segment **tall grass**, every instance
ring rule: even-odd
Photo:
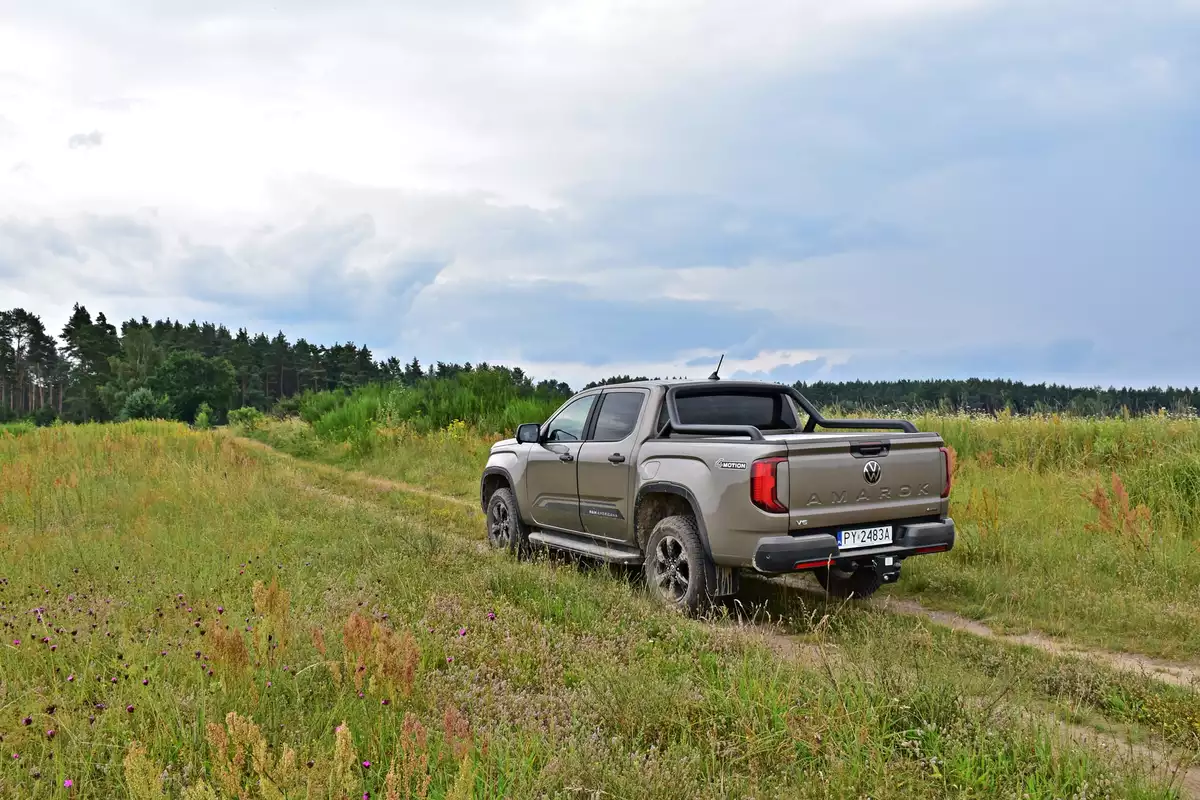
[[[452,378],[426,379],[413,386],[374,384],[358,388],[351,393],[337,392],[310,393],[300,397],[299,416],[311,424],[318,435],[327,440],[351,442],[363,446],[373,429],[406,427],[419,433],[442,429],[457,421],[469,422],[476,429],[498,434],[511,433],[520,423],[545,421],[566,399],[560,395],[515,385],[502,373],[485,371],[461,374]]]

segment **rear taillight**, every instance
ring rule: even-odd
[[[952,462],[949,449],[945,446],[940,448],[944,460],[945,476],[943,489],[941,494],[941,498],[947,498],[950,493],[952,485]]]
[[[774,457],[758,460],[752,463],[751,468],[750,495],[754,505],[765,511],[773,513],[784,513],[789,509],[780,501],[778,495],[778,468],[779,464],[786,461],[787,457]]]

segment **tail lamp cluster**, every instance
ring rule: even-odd
[[[771,513],[784,513],[789,510],[779,497],[779,465],[787,461],[787,457],[773,457],[754,461],[751,465],[750,495],[752,503],[758,508]],[[943,459],[945,476],[940,498],[947,498],[951,491],[953,479],[951,457],[948,447],[940,447],[940,451]]]

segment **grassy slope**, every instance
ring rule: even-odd
[[[162,774],[169,795],[199,797],[198,780],[264,797],[280,786],[294,796],[386,797],[388,774],[429,782],[429,796],[575,796],[601,789],[615,797],[746,796],[826,797],[1069,796],[1087,782],[1090,796],[1161,797],[1075,751],[1056,756],[1036,730],[977,710],[953,679],[933,680],[872,651],[868,636],[848,671],[809,668],[729,629],[680,619],[653,606],[628,580],[546,564],[517,563],[480,549],[477,519],[466,509],[376,490],[174,425],[146,423],[42,430],[20,437],[0,436],[0,606],[5,638],[0,653],[0,796],[68,797],[148,796]]]
[[[922,429],[939,430],[960,453],[951,513],[960,527],[958,545],[952,553],[910,560],[900,583],[883,591],[916,597],[927,605],[953,610],[1016,630],[1036,629],[1081,644],[1188,660],[1200,657],[1200,421],[1150,418],[1128,420],[970,419],[960,417],[926,417],[917,421]],[[375,434],[370,447],[356,449],[316,439],[303,423],[274,423],[258,436],[288,452],[343,466],[350,466],[468,499],[477,498],[479,473],[492,439],[467,432],[426,436]],[[1096,508],[1082,496],[1100,486],[1111,495],[1111,472],[1119,472],[1136,505],[1143,502],[1152,512],[1148,545],[1131,532],[1089,531],[1099,518]]]

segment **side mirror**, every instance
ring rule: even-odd
[[[518,443],[538,443],[540,436],[540,426],[535,423],[526,423],[518,426],[516,434],[516,439]]]

